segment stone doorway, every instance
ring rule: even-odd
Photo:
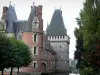
[[[42,72],[45,73],[46,71],[46,65],[47,64],[43,63],[41,65],[42,68]]]

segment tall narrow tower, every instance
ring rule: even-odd
[[[35,5],[31,6],[31,10],[28,20],[27,24],[24,29],[25,30],[22,35],[23,35],[22,38],[24,42],[25,43],[30,47],[32,54],[32,60],[33,60],[30,66],[26,68],[20,70],[23,72],[28,72],[32,73],[37,72],[41,72],[41,58],[40,54],[43,46],[43,26],[42,11],[42,6],[41,5],[37,6],[33,6]]]
[[[54,12],[54,13],[51,20],[50,26],[47,28],[46,33],[47,36],[49,41],[50,41],[50,43],[57,55],[57,59],[56,64],[57,62],[56,66],[56,70],[60,72],[68,72],[69,68],[69,47],[70,39],[68,35],[67,36],[67,31],[64,24],[62,15],[62,11],[60,9],[56,9]]]

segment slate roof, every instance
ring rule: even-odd
[[[27,28],[28,28],[28,32],[31,32],[32,30],[32,23],[33,19],[36,15],[36,6],[31,6],[31,11],[28,19],[28,23]]]
[[[47,32],[46,35],[49,36],[63,36],[67,35],[65,26],[63,21],[62,12],[60,9],[56,9],[54,12],[54,13],[51,20],[50,25],[47,29],[46,32]]]
[[[27,32],[28,31],[27,24],[27,20],[15,20],[14,23],[14,33],[18,32],[17,31],[17,29],[21,29],[22,32]]]
[[[6,27],[6,32],[10,33],[14,32],[13,27],[13,21],[16,20],[17,20],[17,18],[14,6],[10,5],[9,6],[9,7],[7,11],[6,19],[6,23],[7,27],[6,25],[7,29]]]
[[[12,32],[16,33],[17,29],[19,29],[19,28],[24,32],[31,32],[32,30],[32,23],[33,19],[36,15],[36,7],[34,6],[31,7],[31,10],[28,20],[17,20],[17,18],[14,6],[10,5],[9,6],[9,7],[7,11],[6,20],[6,26],[7,24],[6,31],[8,33],[12,33]]]

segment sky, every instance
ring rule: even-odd
[[[73,59],[74,56],[75,46],[76,41],[74,40],[76,40],[74,36],[74,30],[76,26],[77,28],[77,23],[75,18],[79,17],[80,10],[83,8],[83,4],[84,0],[4,0],[0,0],[0,19],[2,15],[2,7],[5,6],[9,6],[10,1],[11,1],[12,6],[13,5],[15,4],[15,8],[17,16],[19,20],[27,20],[29,16],[31,10],[31,6],[33,3],[33,1],[36,6],[41,5],[43,6],[43,18],[44,30],[46,30],[47,24],[47,22],[50,23],[53,13],[55,9],[60,9],[62,10],[62,14],[65,26],[67,30],[67,34],[68,34],[70,38],[69,53],[69,58]]]

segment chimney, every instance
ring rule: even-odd
[[[6,16],[8,8],[7,6],[4,6],[3,9],[1,20],[5,20],[6,18]]]
[[[42,6],[40,4],[38,7],[37,5],[36,14],[40,20],[41,18],[42,20]]]
[[[38,6],[37,7],[37,13],[42,14],[42,6],[40,5]]]

